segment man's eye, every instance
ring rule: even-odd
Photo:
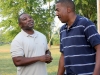
[[[24,18],[21,20],[26,20],[28,18]]]

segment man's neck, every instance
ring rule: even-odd
[[[67,25],[69,29],[73,24],[74,23],[77,16],[78,15],[74,14],[72,16],[71,14],[69,20],[67,24],[69,25]]]
[[[33,29],[31,30],[22,30],[24,31],[28,34],[31,34],[29,35],[34,34],[34,30]]]

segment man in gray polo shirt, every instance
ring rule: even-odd
[[[47,75],[46,67],[46,63],[50,63],[52,60],[51,54],[49,50],[48,49],[46,36],[41,33],[33,29],[34,25],[34,21],[30,15],[25,13],[24,13],[20,15],[19,14],[18,22],[19,20],[19,25],[21,28],[22,29],[21,32],[19,32],[13,40],[11,44],[11,52],[12,58],[14,63],[17,68],[17,75]]]

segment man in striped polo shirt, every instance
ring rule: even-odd
[[[100,52],[100,36],[96,29],[95,24],[85,17],[79,16],[81,15],[76,15],[75,10],[75,6],[73,1],[71,0],[61,0],[57,1],[55,8],[56,8],[56,14],[62,23],[67,23],[61,27],[60,32],[60,48],[61,56],[59,62],[58,72],[57,75],[63,75],[64,73],[65,70],[67,74],[68,75],[100,75],[100,54],[99,56]]]

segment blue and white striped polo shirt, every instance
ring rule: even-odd
[[[100,44],[100,36],[96,29],[95,25],[88,19],[84,17],[77,15],[76,19],[72,26],[68,29],[67,30],[67,25],[63,25],[60,30],[60,53],[61,51],[64,55],[65,63],[65,67],[67,71],[67,73],[74,73],[80,75],[92,75],[94,69],[95,63],[95,59],[96,51],[93,47],[99,44]]]

